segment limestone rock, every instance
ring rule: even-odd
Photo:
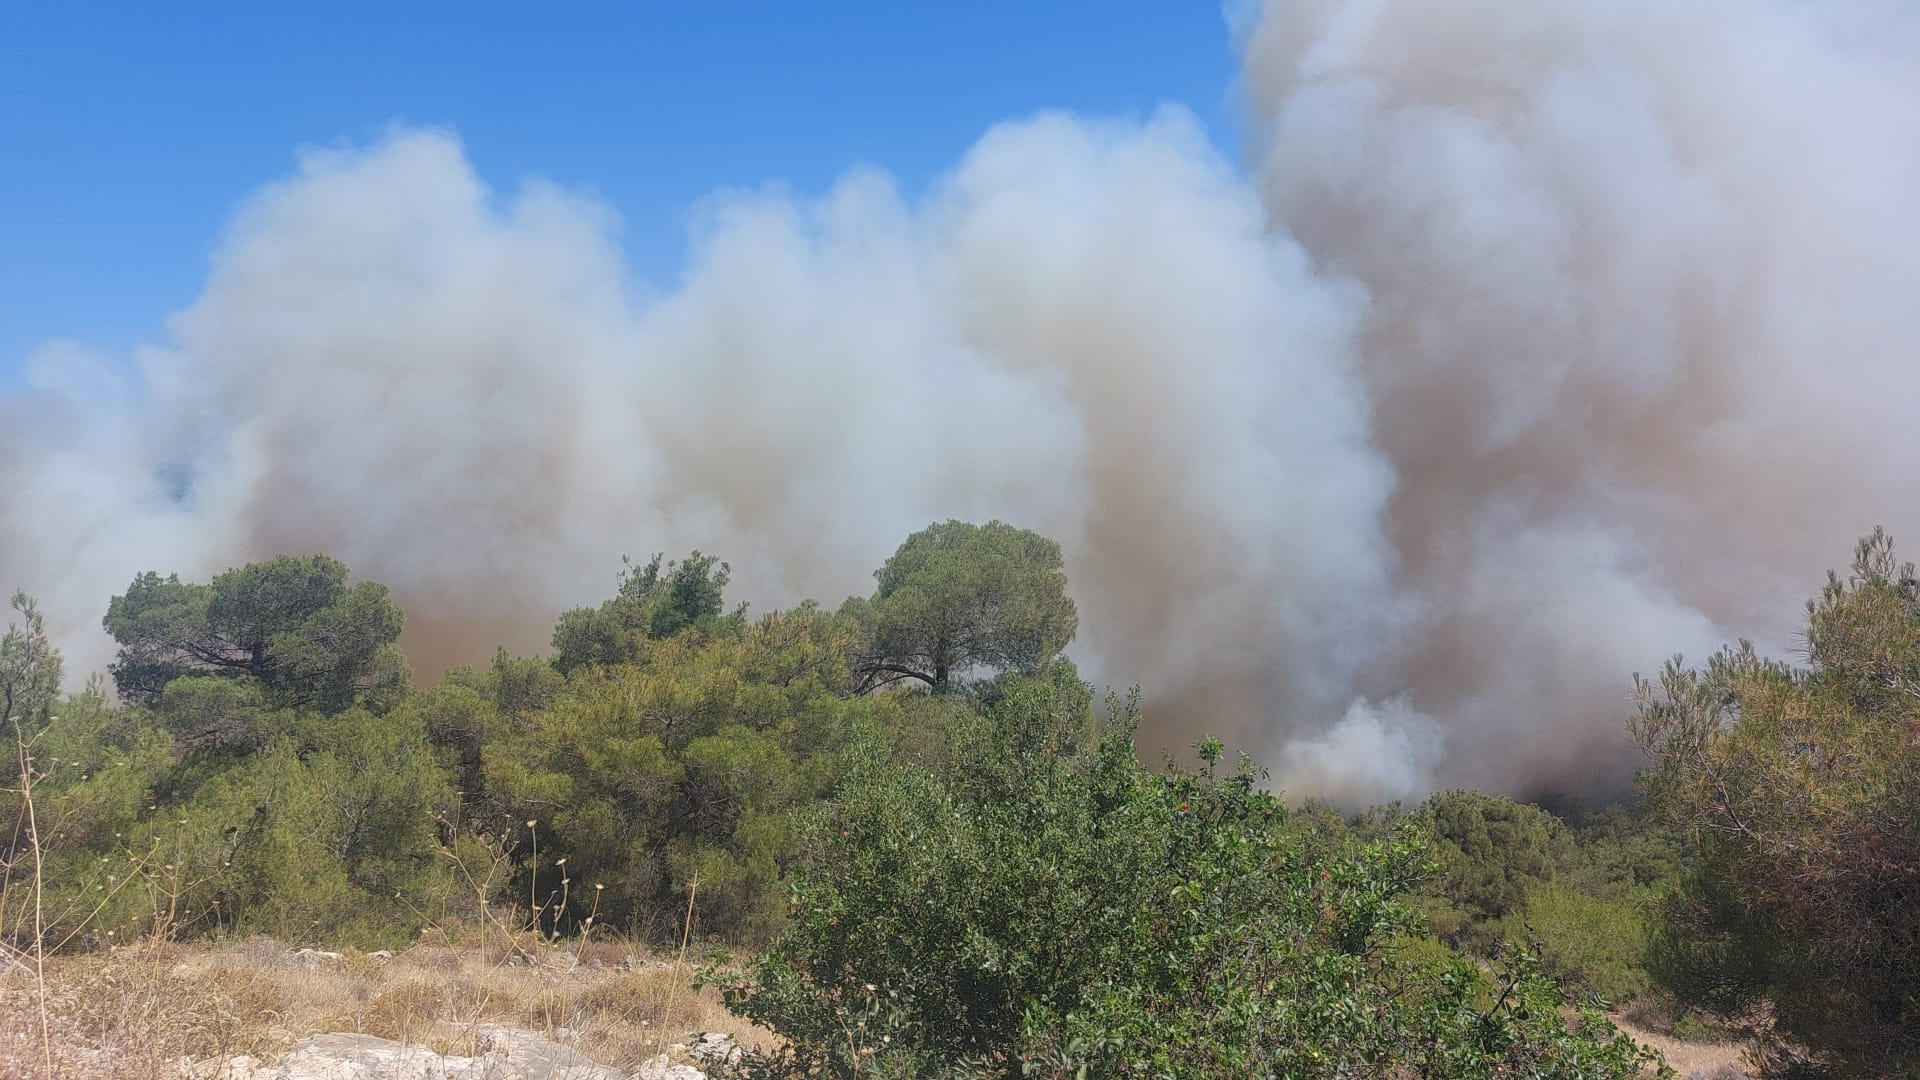
[[[624,1073],[587,1058],[579,1049],[528,1031],[492,1025],[480,1025],[477,1032],[489,1047],[480,1060],[501,1071],[477,1074],[490,1080],[627,1080]]]
[[[486,1075],[478,1070],[478,1059],[439,1055],[426,1047],[357,1034],[331,1033],[303,1038],[275,1063],[263,1063],[244,1056],[226,1060],[198,1073],[209,1080],[409,1080],[477,1080]]]
[[[690,1056],[705,1064],[730,1063],[737,1062],[743,1052],[730,1036],[716,1032],[708,1032],[700,1035],[697,1042],[690,1050]]]
[[[705,1073],[691,1066],[672,1063],[668,1055],[662,1054],[643,1063],[633,1080],[706,1080]]]
[[[627,1074],[590,1059],[576,1049],[529,1031],[483,1024],[475,1032],[487,1049],[477,1057],[442,1055],[422,1046],[351,1033],[330,1033],[302,1039],[276,1062],[266,1064],[245,1056],[203,1064],[187,1072],[201,1080],[628,1080]],[[705,1073],[687,1066],[673,1065],[664,1056],[645,1063],[638,1075],[643,1080],[705,1080]]]
[[[343,956],[339,952],[319,950],[310,948],[302,948],[292,953],[289,958],[294,964],[304,967],[319,967],[340,962]]]

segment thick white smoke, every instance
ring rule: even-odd
[[[1754,2],[1749,0],[1505,3],[1488,0],[1291,0],[1269,4],[1246,24],[1244,86],[1255,118],[1256,175],[1275,227],[1300,240],[1324,274],[1363,283],[1371,300],[1359,343],[1377,443],[1400,479],[1384,528],[1399,558],[1397,584],[1427,615],[1410,637],[1397,679],[1446,736],[1449,754],[1435,777],[1490,786],[1576,781],[1586,768],[1609,775],[1625,672],[1678,649],[1697,655],[1735,632],[1788,648],[1801,600],[1876,522],[1920,544],[1920,371],[1920,140],[1920,13],[1909,4]]]
[[[1690,5],[1307,0],[1250,12],[1241,27],[1255,154],[1248,181],[1178,108],[1134,124],[1049,115],[996,127],[923,199],[905,201],[883,173],[855,171],[819,200],[770,192],[716,197],[702,214],[683,279],[657,294],[631,278],[611,212],[589,197],[539,184],[502,196],[477,180],[450,134],[404,130],[369,148],[304,154],[297,174],[248,201],[219,245],[205,290],[131,366],[51,345],[33,360],[32,389],[0,405],[0,582],[39,593],[79,671],[107,660],[97,621],[107,598],[143,568],[200,576],[280,550],[326,550],[400,593],[421,669],[541,647],[556,612],[609,594],[620,554],[705,548],[733,561],[737,594],[762,607],[868,591],[871,572],[904,535],[934,519],[1001,517],[1061,539],[1083,615],[1079,655],[1100,679],[1143,683],[1158,706],[1157,745],[1222,732],[1274,761],[1287,788],[1354,798],[1407,797],[1457,782],[1510,790],[1616,781],[1627,673],[1742,632],[1785,645],[1800,598],[1872,523],[1916,538],[1912,385],[1920,277],[1920,54],[1915,19],[1893,8],[1839,12],[1780,3]]]
[[[1004,517],[1063,540],[1083,607],[1087,657],[1104,676],[1217,697],[1243,735],[1286,705],[1336,707],[1388,627],[1390,559],[1378,531],[1392,475],[1373,447],[1351,348],[1359,293],[1320,281],[1292,242],[1267,230],[1259,200],[1184,113],[1173,109],[1140,126],[1046,116],[991,131],[922,205],[907,206],[882,174],[855,173],[817,203],[773,193],[719,200],[707,210],[685,278],[668,294],[641,298],[627,275],[604,207],[539,185],[501,202],[476,180],[451,136],[405,131],[366,151],[307,154],[298,176],[255,197],[222,242],[203,296],[170,324],[171,349],[143,358],[144,383],[112,392],[128,404],[102,412],[95,385],[47,397],[87,423],[9,469],[8,570],[68,618],[79,660],[100,664],[105,643],[78,632],[141,567],[201,574],[280,550],[324,550],[397,589],[410,615],[409,650],[422,667],[485,658],[495,642],[537,650],[558,610],[608,595],[621,553],[701,547],[732,559],[740,593],[762,606],[871,590],[870,573],[905,535],[934,519]],[[87,499],[53,497],[54,470],[85,478]],[[73,358],[49,353],[41,366],[72,379]]]

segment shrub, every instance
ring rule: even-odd
[[[1464,918],[1456,945],[1468,944],[1475,930],[1520,909],[1530,890],[1553,879],[1572,854],[1572,838],[1565,824],[1545,810],[1504,797],[1462,790],[1435,796],[1426,807],[1436,835],[1436,855],[1441,871],[1435,883],[1438,891]]]
[[[1555,883],[1531,889],[1517,915],[1504,921],[1510,935],[1522,940],[1530,939],[1538,948],[1543,969],[1572,996],[1618,1003],[1638,997],[1649,989],[1652,983],[1645,964],[1648,935],[1643,900],[1628,895],[1607,900]]]
[[[1222,773],[1218,743],[1202,744],[1203,769],[1148,772],[1132,756],[1133,709],[1114,705],[1105,724],[1093,720],[1088,690],[1063,663],[1041,678],[1004,679],[984,715],[953,717],[942,769],[898,763],[879,745],[863,744],[835,801],[808,822],[788,927],[747,976],[726,986],[729,1007],[791,1040],[782,1055],[748,1061],[746,1073],[773,1076],[1328,1076],[1410,1069],[1427,1076],[1485,1076],[1504,1069],[1542,1077],[1637,1076],[1649,1059],[1594,1011],[1564,1023],[1557,991],[1528,955],[1515,951],[1492,977],[1455,954],[1397,947],[1419,928],[1404,897],[1426,871],[1427,839],[1413,820],[1399,819],[1383,837],[1349,840],[1313,854],[1250,766]]]
[[[1673,1034],[1675,1038],[1687,1041],[1698,1042],[1711,1041],[1714,1036],[1713,1030],[1692,1012],[1685,1012],[1673,1024]]]
[[[695,917],[699,933],[758,943],[772,936],[783,914],[782,878],[793,849],[790,818],[830,787],[850,732],[890,707],[884,699],[848,697],[846,625],[808,605],[713,636],[696,625],[664,639],[634,633],[623,639],[626,660],[577,667],[544,705],[517,721],[507,735],[479,747],[488,799],[521,839],[518,894],[546,900],[560,881],[573,882],[568,900],[555,895],[562,923],[581,920],[597,902],[597,922],[641,933],[678,927],[691,882],[700,880]]]

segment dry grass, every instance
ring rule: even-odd
[[[483,1023],[513,1026],[576,1044],[587,1056],[628,1072],[696,1032],[723,1031],[745,1046],[768,1045],[773,1037],[725,1012],[714,990],[695,991],[690,968],[604,942],[586,949],[533,943],[530,935],[514,949],[422,944],[386,960],[346,951],[336,960],[301,959],[270,940],[211,946],[145,944],[98,954],[56,957],[48,960],[47,982],[56,1075],[117,1079],[167,1077],[183,1059],[205,1061],[245,1054],[268,1059],[305,1035],[334,1031],[363,1033],[427,1046],[439,1052],[473,1054],[482,1050],[476,1029]],[[12,976],[0,975],[0,1078],[46,1076],[30,972],[17,968]]]
[[[497,844],[472,865],[450,850],[451,866],[470,891],[477,921],[435,921],[414,946],[395,955],[293,951],[265,938],[226,946],[175,943],[178,878],[155,877],[153,918],[146,939],[97,952],[68,952],[80,933],[50,934],[43,909],[41,829],[36,819],[34,742],[14,723],[12,750],[19,778],[7,792],[20,800],[15,843],[0,864],[0,997],[0,1080],[65,1077],[141,1080],[184,1075],[186,1065],[240,1057],[271,1058],[305,1036],[330,1032],[368,1034],[468,1056],[481,1053],[481,1024],[518,1028],[574,1045],[586,1056],[628,1072],[658,1055],[683,1056],[690,1035],[721,1031],[746,1047],[767,1046],[773,1036],[727,1014],[715,992],[696,990],[686,954],[698,881],[691,882],[679,949],[666,960],[601,935],[568,943],[539,932],[566,905],[565,878],[559,894],[519,915],[491,904],[510,852]]]
[[[1657,1013],[1629,1011],[1610,1015],[1610,1019],[1625,1033],[1641,1044],[1659,1052],[1679,1078],[1706,1077],[1722,1080],[1750,1075],[1743,1042],[1731,1039],[1726,1041],[1691,1041],[1674,1036],[1669,1018]]]

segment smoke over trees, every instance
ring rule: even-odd
[[[421,673],[544,645],[551,613],[603,599],[620,545],[724,551],[742,567],[731,587],[763,608],[857,591],[897,538],[931,520],[1007,518],[1058,539],[1083,629],[1069,653],[1094,676],[1150,687],[1155,748],[1213,729],[1275,761],[1289,790],[1383,799],[1464,783],[1506,790],[1621,780],[1621,673],[1742,635],[1778,647],[1804,580],[1866,523],[1915,533],[1910,412],[1920,173],[1920,19],[1898,7],[1785,3],[1450,5],[1309,0],[1247,9],[1236,21],[1250,149],[1242,171],[1177,106],[1137,121],[1043,114],[995,126],[927,193],[905,193],[864,167],[814,198],[769,190],[714,197],[693,232],[683,277],[663,290],[634,281],[610,210],[590,196],[537,182],[503,194],[484,185],[449,132],[405,129],[365,148],[313,152],[237,210],[198,297],[134,357],[101,357],[58,343],[34,356],[27,387],[0,401],[0,580],[42,597],[76,678],[106,666],[112,647],[89,620],[141,568],[167,565],[192,580],[283,551],[326,551],[394,589]]]

